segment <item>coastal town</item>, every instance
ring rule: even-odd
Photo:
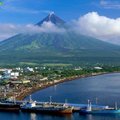
[[[119,67],[115,68],[117,67],[101,66],[88,67],[72,66],[35,66],[33,67],[27,66],[25,67],[18,67],[0,68],[0,95],[1,99],[9,99],[13,100],[14,99],[21,100],[27,96],[28,95],[38,90],[43,89],[50,86],[63,82],[76,79],[79,78],[91,76],[113,72],[118,72],[120,69]]]

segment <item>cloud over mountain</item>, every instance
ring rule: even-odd
[[[97,12],[90,12],[81,17],[77,20],[72,21],[74,22],[70,22],[70,25],[69,30],[63,27],[59,27],[51,22],[50,21],[46,22],[45,22],[40,26],[30,24],[24,25],[6,24],[0,24],[0,30],[1,28],[0,35],[0,40],[3,40],[16,34],[21,33],[36,33],[45,32],[54,33],[52,32],[63,33],[69,31],[74,31],[78,33],[87,35],[104,40],[104,41],[108,41],[108,42],[120,44],[120,18],[113,19],[108,17],[99,15]]]
[[[45,22],[40,26],[35,25],[31,24],[23,25],[7,24],[0,24],[0,30],[1,28],[0,35],[0,40],[3,40],[8,38],[19,33],[31,33],[29,34],[34,33],[39,33],[44,32],[51,33],[55,32],[53,33],[64,33],[66,30],[64,28],[60,28],[53,24],[54,23],[49,22]]]
[[[41,26],[37,26],[36,24],[36,26],[31,24],[25,26],[25,30],[23,31],[24,33],[26,29],[26,32],[31,33],[39,33],[44,32],[51,33],[55,32],[56,33],[62,33],[66,31],[64,28],[60,28],[53,24],[54,23],[48,22],[44,22]]]
[[[77,20],[74,21],[74,27],[75,25],[74,30],[77,31],[79,33],[83,33],[83,34],[98,38],[106,41],[114,43],[118,43],[118,41],[120,45],[120,18],[114,19],[109,18],[104,16],[100,16],[97,12],[91,12],[81,17]]]
[[[19,31],[18,27],[19,29],[18,25],[11,24],[7,23],[9,24],[0,24],[0,40],[3,40],[10,37],[11,36],[12,36],[19,32]]]

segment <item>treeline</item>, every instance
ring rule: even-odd
[[[83,75],[88,75],[92,74],[91,75],[95,73],[105,73],[103,72],[109,73],[116,72],[120,72],[120,67],[118,67],[110,66],[112,67],[108,66],[102,66],[101,68],[103,69],[96,69],[92,67],[93,68],[89,67],[91,68],[83,68],[79,70],[77,70],[74,68],[70,68],[56,69],[55,68],[53,69],[51,68],[43,70],[40,70],[36,72],[27,74],[27,73],[25,74],[32,76],[40,75],[44,77],[55,78],[60,78],[69,77]]]

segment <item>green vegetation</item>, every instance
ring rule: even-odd
[[[62,67],[72,66],[72,64],[68,64],[58,63],[51,64],[53,63],[48,63],[44,64],[41,64],[44,66],[55,67],[55,66]]]
[[[0,97],[3,98],[5,90],[7,98],[15,95],[13,94],[16,93],[17,97],[15,98],[20,99],[26,97],[24,96],[32,92],[41,88],[42,88],[55,84],[66,81],[66,80],[70,80],[78,78],[84,77],[101,74],[106,73],[116,72],[120,72],[120,65],[119,67],[113,66],[105,66],[101,65],[97,66],[83,66],[85,67],[77,66],[70,66],[72,65],[66,66],[62,64],[62,66],[41,66],[28,67],[24,66],[25,67],[14,66],[15,68],[9,66],[12,70],[12,72],[19,72],[20,77],[19,75],[16,79],[15,77],[15,79],[11,77],[12,78],[5,78],[4,73],[4,72],[0,74],[3,75],[1,79],[0,86],[3,89],[0,89]]]
[[[32,66],[36,66],[40,64],[29,62],[20,62],[19,65],[21,66],[25,65]]]
[[[78,70],[74,69],[77,68],[72,66],[64,67],[60,67],[56,66],[58,67],[54,66],[55,67],[48,66],[50,67],[45,67],[47,68],[40,70],[42,69],[38,69],[37,72],[31,73],[26,74],[28,73],[24,73],[29,76],[37,76],[42,75],[40,76],[48,77],[54,79],[58,79],[70,77],[84,75],[91,75],[95,73],[109,73],[116,72],[120,72],[120,65],[119,67],[113,66],[112,67],[108,66],[102,66],[102,69],[96,69],[93,67],[84,67],[80,69],[76,69]]]
[[[67,64],[80,65],[95,64],[97,63],[109,65],[120,65],[120,46],[110,44],[87,36],[75,34],[76,33],[68,33],[70,32],[62,34],[52,33],[30,34],[20,34],[1,42],[0,43],[0,57],[1,55],[0,63],[3,64],[17,64],[21,65],[27,64],[25,65],[36,64]]]

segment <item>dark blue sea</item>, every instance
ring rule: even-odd
[[[85,78],[75,80],[59,84],[40,91],[38,91],[32,94],[32,98],[33,100],[42,101],[49,101],[50,95],[53,102],[64,102],[66,98],[68,102],[71,103],[80,103],[87,104],[87,101],[88,99],[92,101],[92,104],[96,104],[96,102],[100,105],[105,105],[114,106],[114,103],[117,102],[119,107],[120,105],[120,73],[116,73],[112,74],[108,74],[96,76]],[[120,114],[114,115],[81,115],[78,113],[74,113],[71,115],[48,115],[37,113],[25,113],[19,112],[21,113],[0,112],[0,120],[120,120]],[[28,97],[25,98],[28,99]]]

